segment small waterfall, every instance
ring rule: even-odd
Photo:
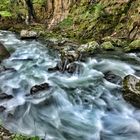
[[[43,43],[34,40],[24,41],[17,38],[19,37],[10,32],[4,31],[0,31],[0,40],[5,44],[7,48],[12,48],[15,50],[11,55],[11,57],[3,61],[2,65],[11,69],[0,73],[0,89],[1,93],[5,93],[12,96],[14,98],[8,99],[0,100],[0,107],[4,108],[0,115],[1,118],[5,127],[13,132],[21,133],[27,135],[36,135],[47,140],[139,140],[140,134],[140,110],[125,102],[122,97],[121,85],[105,78],[105,73],[112,72],[121,79],[128,74],[138,74],[140,70],[140,66],[136,63],[140,60],[139,55],[133,54],[124,54],[126,58],[133,59],[133,62],[128,62],[123,59],[123,57],[119,59],[101,58],[89,58],[84,62],[77,62],[80,66],[80,71],[70,74],[66,72],[62,73],[58,71],[49,73],[48,68],[55,66],[59,58],[52,54],[50,52]],[[34,85],[38,85],[43,83],[49,83],[50,88],[31,96],[30,91]]]

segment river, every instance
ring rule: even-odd
[[[45,43],[35,40],[31,40],[25,41],[20,39],[16,34],[6,31],[0,31],[0,41],[8,48],[15,50],[11,55],[11,57],[3,61],[1,64],[8,68],[13,68],[0,73],[0,89],[1,93],[5,93],[14,97],[12,99],[0,100],[0,105],[6,109],[0,113],[0,117],[3,122],[3,125],[9,130],[13,132],[32,136],[36,135],[47,140],[140,140],[140,110],[134,107],[125,101],[122,96],[122,90],[121,81],[126,75],[130,74],[140,76],[140,64],[139,66],[140,59],[139,54],[131,53],[130,54],[107,56],[101,55],[91,58],[92,57],[87,58],[85,62],[77,62],[81,67],[80,71],[70,74],[66,72],[62,73],[58,71],[49,73],[48,68],[53,67],[57,64],[59,57],[46,47]],[[49,89],[34,95],[30,95],[30,90],[34,85],[38,85],[44,83],[49,83],[50,87]],[[113,72],[116,76],[111,80],[107,80],[104,74],[108,72]]]

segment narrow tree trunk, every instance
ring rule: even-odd
[[[35,20],[34,21],[36,20],[36,16],[35,11],[33,5],[32,0],[25,0],[28,10],[28,18],[26,19],[29,25],[30,22],[31,24],[31,20]]]

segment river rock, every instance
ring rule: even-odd
[[[111,71],[108,71],[104,73],[104,78],[108,81],[115,84],[120,85],[122,84],[122,78],[119,76],[115,74]]]
[[[20,33],[21,40],[22,39],[33,39],[38,37],[38,33],[34,31],[26,30],[22,30]]]
[[[63,72],[68,71],[66,72],[73,73],[75,71],[77,66],[76,65],[74,62],[79,60],[80,59],[80,55],[79,52],[73,51],[75,50],[68,51],[62,50],[60,54],[60,60],[54,68],[49,68],[48,71],[50,72],[55,71],[59,70],[57,71]]]
[[[6,110],[7,109],[3,106],[0,106],[0,112],[2,112]]]
[[[50,48],[52,48],[59,51],[65,50],[66,51],[76,50],[77,47],[78,49],[79,45],[77,42],[70,41],[72,40],[64,39],[55,39],[51,38],[53,39],[46,40],[47,44],[46,46]]]
[[[115,49],[111,42],[109,41],[105,42],[103,42],[100,47],[102,48],[100,49],[107,50],[114,50]]]
[[[13,68],[8,68],[2,65],[0,65],[0,73],[5,71],[9,71],[7,70],[12,71],[17,71]]]
[[[0,66],[0,73],[4,71],[5,71],[5,67],[1,65]]]
[[[92,42],[88,42],[87,44],[82,44],[78,49],[79,52],[86,53],[93,53],[99,48],[99,44],[95,41],[90,41]]]
[[[48,90],[50,87],[51,86],[47,83],[43,83],[43,84],[33,86],[30,91],[30,94],[33,95],[41,91]]]
[[[125,52],[130,52],[139,51],[140,49],[140,39],[136,40],[135,40],[131,42],[128,46],[129,47],[125,47]]]
[[[80,47],[79,46],[78,43],[70,41],[71,40],[65,39],[63,40],[55,41],[55,43],[53,43],[49,41],[48,47],[49,46],[50,46],[58,50],[59,51],[60,61],[59,60],[55,67],[49,68],[48,69],[49,73],[50,72],[58,71],[63,72],[67,71],[69,73],[73,73],[76,69],[77,66],[76,65],[74,62],[81,60],[82,55],[83,55],[81,51],[80,51],[76,49]]]
[[[6,58],[10,57],[10,54],[4,45],[0,42],[0,61]]]
[[[133,105],[137,107],[140,107],[140,79],[135,76],[131,75],[126,75],[128,76],[124,77],[123,84],[123,95],[124,99]]]
[[[9,95],[5,93],[1,93],[0,96],[0,100],[11,99],[14,97],[11,95]]]

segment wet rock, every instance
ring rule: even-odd
[[[58,45],[59,40],[56,38],[51,38],[46,40],[47,44],[47,47],[52,47],[56,45]]]
[[[136,40],[135,40],[130,43],[128,47],[125,47],[125,52],[130,52],[139,51],[140,49],[140,39]]]
[[[63,71],[64,73],[64,64],[61,60],[57,62],[56,66],[52,68],[48,68],[48,71],[51,72],[59,71],[62,72]]]
[[[76,72],[76,69],[78,69],[78,65],[76,63],[72,63],[67,66],[67,71],[68,73],[72,73]]]
[[[46,40],[47,44],[47,48],[48,47],[52,48],[59,51],[65,50],[66,51],[76,50],[74,49],[78,48],[79,45],[77,43],[67,39],[63,39],[59,40],[60,39],[55,39],[51,38],[53,39]]]
[[[49,68],[48,67],[48,72],[54,72],[59,71],[58,63],[55,67]]]
[[[34,31],[26,30],[22,30],[20,33],[21,40],[22,39],[33,39],[38,37],[38,33]]]
[[[0,96],[0,100],[11,99],[14,97],[11,95],[9,95],[5,93],[1,93]]]
[[[10,54],[4,45],[0,42],[0,61],[6,58],[10,57]]]
[[[8,68],[2,65],[0,65],[0,73],[4,71],[10,70],[13,71],[17,71],[13,68]]]
[[[2,112],[6,110],[6,108],[2,106],[0,106],[0,112]]]
[[[112,71],[107,71],[109,72],[104,73],[104,78],[108,81],[115,84],[121,85],[122,83],[122,78],[119,76],[114,74]]]
[[[60,60],[54,68],[49,68],[48,70],[49,72],[58,71],[63,72],[68,71],[66,72],[73,73],[74,71],[75,68],[76,70],[76,64],[73,63],[77,61],[80,59],[80,55],[79,52],[73,51],[75,50],[67,51],[63,50],[62,52],[61,50],[60,59]]]
[[[4,71],[5,71],[5,67],[1,65],[0,66],[0,73]]]
[[[41,91],[48,90],[50,87],[51,86],[47,83],[43,83],[43,84],[33,86],[30,91],[30,94],[33,95]]]
[[[109,41],[105,42],[103,42],[100,47],[102,48],[100,49],[107,50],[114,50],[115,49],[111,42]]]
[[[61,52],[61,56],[60,56],[62,61],[65,61],[67,59],[68,62],[70,63],[76,61],[78,61],[80,56],[81,55],[77,52],[73,50],[69,51],[65,51],[65,50]]]
[[[95,41],[91,41],[93,42],[90,42],[86,44],[81,45],[78,49],[79,52],[86,53],[93,53],[97,50],[99,49],[99,44]]]
[[[140,107],[140,79],[135,76],[131,75],[126,75],[128,76],[124,77],[123,84],[123,95],[124,99],[133,105],[137,107]]]
[[[69,73],[74,73],[78,66],[75,62],[80,60],[81,56],[81,55],[80,53],[73,50],[69,51],[65,50],[62,50],[60,56],[60,60],[55,67],[51,68],[48,69],[49,72],[53,72],[58,71],[63,72],[67,71]]]

